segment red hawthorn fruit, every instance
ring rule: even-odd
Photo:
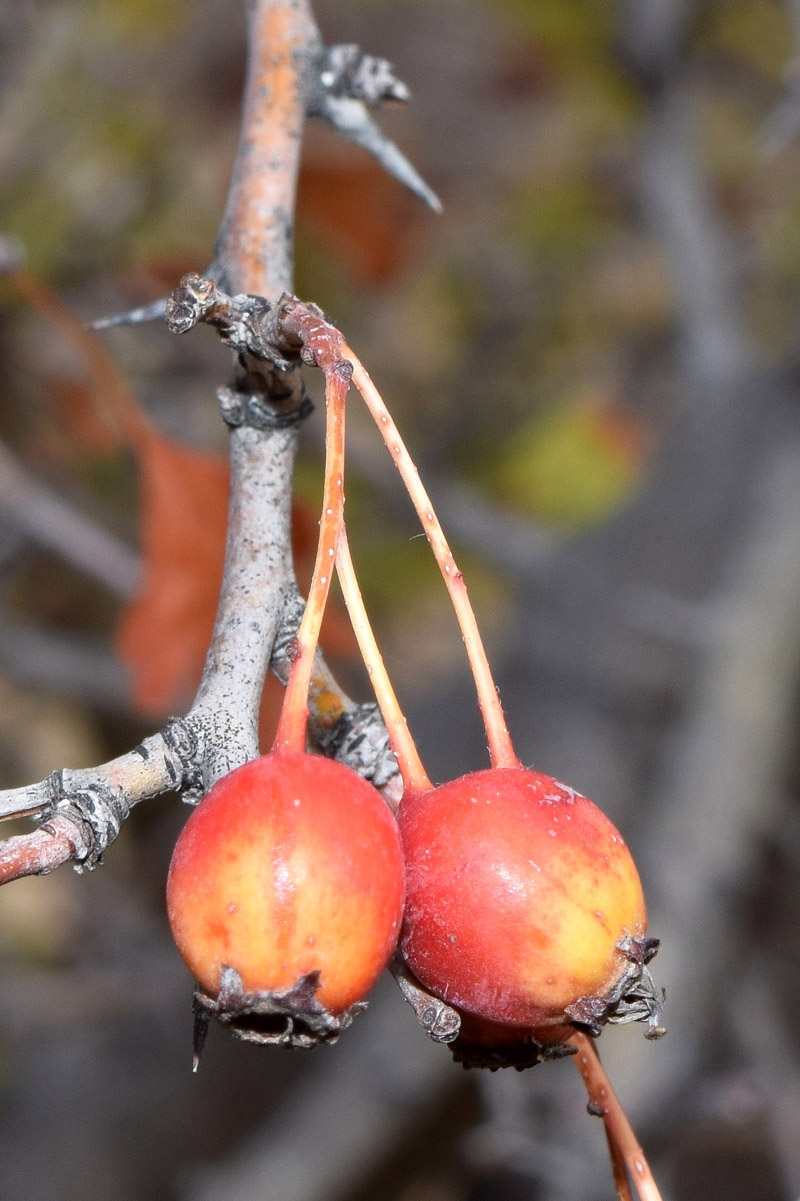
[[[627,846],[610,820],[589,800],[548,776],[521,768],[494,768],[465,776],[432,790],[405,794],[397,817],[406,859],[406,907],[400,947],[411,970],[425,987],[455,1008],[483,1019],[533,1031],[569,1022],[567,1008],[583,998],[606,998],[631,965],[620,941],[644,936],[647,913],[638,874]]]
[[[289,992],[309,973],[320,973],[316,1000],[332,1014],[340,1015],[369,991],[394,950],[402,916],[405,877],[397,824],[377,790],[349,768],[316,754],[269,754],[234,770],[218,782],[194,811],[178,839],[170,865],[167,888],[168,915],[176,945],[194,977],[210,996],[217,997],[222,966],[236,968],[246,994]]]

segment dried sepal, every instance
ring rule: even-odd
[[[426,990],[411,972],[400,956],[396,955],[390,965],[390,970],[404,997],[414,1010],[417,1018],[427,1034],[432,1040],[439,1043],[450,1044],[458,1038],[461,1026],[461,1018],[458,1012],[443,1001]]]
[[[514,1043],[489,1045],[470,1041],[468,1037],[459,1037],[449,1045],[454,1061],[461,1064],[466,1069],[478,1068],[493,1071],[506,1068],[522,1071],[540,1063],[570,1056],[576,1054],[576,1047],[567,1042],[540,1043],[533,1034],[520,1031],[519,1040]]]
[[[645,1037],[657,1040],[667,1032],[662,1022],[664,991],[657,988],[647,965],[658,951],[659,939],[647,937],[639,939],[629,937],[620,941],[618,948],[626,957],[628,962],[625,972],[605,996],[583,996],[566,1009],[567,1016],[579,1027],[598,1037],[606,1023],[625,1024],[636,1021],[647,1022],[648,1028]]]
[[[222,967],[218,997],[213,999],[196,986],[193,999],[195,1068],[199,1062],[210,1017],[214,1017],[237,1038],[253,1043],[300,1049],[311,1049],[324,1042],[333,1043],[352,1023],[355,1017],[367,1007],[367,1002],[358,1002],[337,1016],[321,1005],[316,996],[320,982],[320,973],[315,971],[301,977],[290,990],[280,993],[266,991],[249,994],[244,990],[241,977],[235,968],[226,965]]]

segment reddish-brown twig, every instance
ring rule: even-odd
[[[627,1180],[622,1181],[626,1170],[633,1181],[641,1201],[662,1201],[661,1194],[655,1182],[644,1154],[619,1100],[614,1093],[591,1038],[581,1032],[575,1032],[569,1040],[579,1049],[574,1059],[587,1091],[592,1112],[603,1118],[610,1150],[615,1181],[620,1201],[630,1201],[630,1189]]]
[[[28,834],[15,836],[0,843],[0,885],[26,876],[46,874],[75,857],[81,851],[75,825],[65,818],[55,816],[44,826]]]
[[[274,299],[291,286],[292,268],[291,215],[294,211],[296,184],[302,132],[306,114],[305,73],[321,43],[307,0],[254,0],[248,7],[248,63],[241,134],[224,218],[215,252],[232,291],[258,294]]]

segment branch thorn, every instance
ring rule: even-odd
[[[381,130],[370,114],[367,107],[386,99],[404,103],[410,99],[410,92],[388,61],[365,54],[358,46],[345,44],[328,48],[321,57],[317,93],[311,97],[308,108],[309,115],[322,117],[346,138],[372,155],[386,171],[437,213],[442,211],[441,201],[397,146]]]
[[[119,326],[142,324],[162,320],[165,314],[169,298],[163,297],[158,300],[131,310],[98,318],[90,323],[88,328],[94,331],[100,331]]]

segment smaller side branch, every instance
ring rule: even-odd
[[[16,837],[0,843],[0,885],[26,876],[47,874],[67,861],[80,859],[86,853],[86,845],[72,821],[63,817],[54,817],[46,825],[30,834]]]
[[[28,875],[45,874],[72,859],[79,868],[95,866],[135,804],[193,781],[193,767],[185,752],[190,741],[178,722],[174,722],[162,733],[151,736],[132,751],[100,766],[85,769],[56,771],[40,783],[0,792],[0,820],[28,816],[41,824],[39,830],[0,842],[0,884]]]
[[[364,53],[356,44],[341,44],[327,48],[321,56],[316,80],[317,86],[311,93],[307,114],[325,119],[343,136],[373,156],[386,172],[407,188],[436,213],[441,213],[443,204],[397,146],[385,135],[369,113],[367,105],[374,106],[385,100],[404,103],[410,99],[410,92],[389,61]]]

